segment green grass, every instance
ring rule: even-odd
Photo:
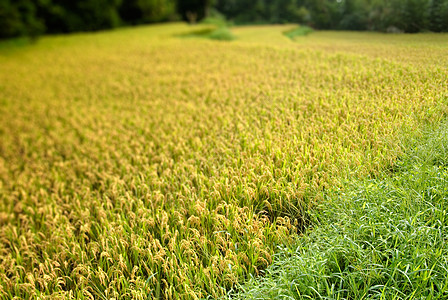
[[[211,27],[202,28],[185,33],[178,35],[177,36],[185,38],[203,38],[212,40],[227,41],[231,41],[236,39],[236,37],[227,26],[212,26],[214,27],[209,28]],[[204,23],[207,24],[209,23]]]
[[[212,15],[205,18],[199,23],[203,24],[214,25],[218,27],[229,27],[233,25],[231,21],[226,20],[225,16],[215,11]]]
[[[380,179],[349,182],[345,188],[329,192],[316,214],[316,225],[307,236],[300,237],[294,247],[283,249],[275,258],[275,263],[266,270],[266,277],[253,280],[243,287],[244,292],[236,297],[243,299],[448,299],[448,289],[448,122],[444,122],[438,129],[428,130],[422,135],[417,135],[404,146],[405,153],[395,166],[393,170]]]
[[[300,26],[293,29],[285,31],[284,34],[286,36],[292,40],[299,36],[305,36],[313,32],[313,29],[307,26]]]
[[[211,32],[207,37],[210,39],[215,40],[230,41],[236,39],[236,38],[230,30],[229,28],[225,27],[220,27]]]
[[[21,38],[16,38],[4,40],[0,40],[0,51],[5,52],[12,52],[15,50],[31,46],[35,43],[36,43],[36,40],[33,40],[27,37],[19,37]]]

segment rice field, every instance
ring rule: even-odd
[[[283,34],[292,25],[231,28],[236,40],[228,42],[178,36],[199,29],[182,24],[137,27],[100,33],[45,37],[33,45],[0,47],[0,299],[145,299],[149,298],[178,299],[220,298],[252,276],[260,275],[272,262],[279,245],[291,244],[309,224],[309,213],[324,197],[325,191],[339,186],[347,178],[375,177],[383,170],[392,166],[400,153],[400,139],[428,123],[436,123],[446,115],[448,95],[448,36],[444,34],[390,35],[374,33],[318,32],[292,40]]]

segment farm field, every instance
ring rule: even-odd
[[[144,299],[148,298],[185,299],[220,297],[270,265],[279,245],[292,244],[310,223],[309,214],[324,198],[326,191],[340,186],[348,178],[375,177],[396,162],[402,137],[412,134],[426,124],[437,123],[446,115],[448,96],[448,36],[444,34],[390,35],[373,33],[317,32],[291,40],[282,34],[293,25],[232,28],[237,40],[226,42],[195,38],[178,38],[179,34],[201,29],[181,24],[170,24],[123,29],[111,32],[44,37],[35,44],[24,47],[0,47],[0,293],[2,299],[38,297],[56,299]]]

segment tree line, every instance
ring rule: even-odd
[[[206,9],[210,7],[209,0],[180,1],[174,0],[0,0],[0,38],[7,38],[25,35],[34,36],[45,33],[64,33],[84,31],[93,31],[113,28],[121,26],[160,22],[180,20],[181,16],[186,19],[188,14],[196,14],[198,18],[204,18]]]
[[[26,35],[33,37],[45,33],[64,33],[82,31],[92,31],[113,28],[120,26],[180,20],[195,22],[211,14],[220,13],[236,24],[261,23],[300,23],[318,29],[355,30],[422,32],[427,31],[448,32],[448,0],[76,0],[0,0],[0,38],[8,38]]]
[[[353,30],[390,31],[399,31],[412,33],[425,31],[444,32],[448,31],[448,0],[274,0],[216,0],[215,8],[236,23],[286,23],[291,22],[303,24],[318,29]]]

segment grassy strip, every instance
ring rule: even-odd
[[[300,26],[291,30],[285,31],[283,34],[292,40],[299,36],[305,36],[313,32],[313,29],[307,26]]]
[[[213,40],[230,41],[236,39],[236,38],[230,30],[229,28],[225,27],[220,27],[216,28],[210,28],[202,29],[190,32],[185,34],[179,35],[180,37],[187,38],[204,38]]]
[[[382,179],[351,183],[344,191],[333,191],[327,200],[323,202],[318,218],[319,226],[308,235],[300,239],[295,249],[286,249],[276,258],[277,262],[268,269],[264,278],[251,280],[243,289],[244,293],[239,297],[254,299],[400,299],[446,299],[448,295],[448,247],[446,241],[448,234],[448,219],[447,210],[448,188],[448,122],[406,145],[406,155],[397,164],[393,174]]]
[[[204,38],[214,40],[227,41],[231,41],[237,39],[230,29],[231,23],[227,22],[223,16],[219,17],[210,17],[203,20],[200,24],[212,26],[210,27],[204,27],[196,30],[178,35],[178,37],[189,38]]]

